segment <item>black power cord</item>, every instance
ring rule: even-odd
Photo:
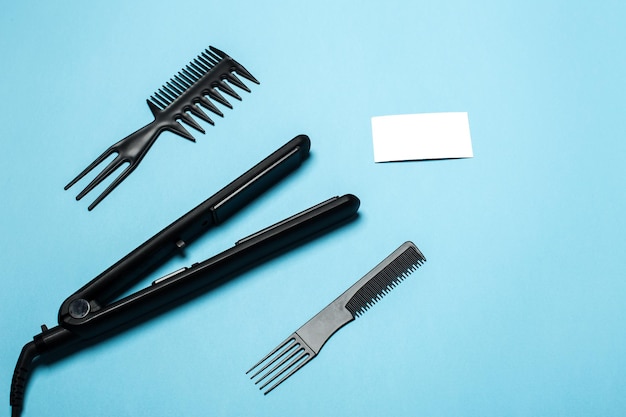
[[[25,345],[22,349],[15,368],[12,380],[10,399],[10,404],[12,408],[12,417],[19,417],[22,411],[26,387],[30,374],[33,361],[39,354],[37,347],[33,340]]]

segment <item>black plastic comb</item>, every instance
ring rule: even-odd
[[[204,134],[204,129],[191,115],[213,125],[213,120],[203,111],[202,107],[223,118],[223,113],[215,103],[231,108],[233,107],[219,91],[238,100],[242,99],[229,84],[248,92],[252,91],[236,76],[238,75],[254,83],[260,84],[245,68],[225,53],[216,48],[210,46],[181,70],[146,101],[154,117],[152,122],[111,146],[66,186],[66,191],[98,165],[114,154],[118,154],[75,198],[79,200],[96,187],[109,176],[125,164],[128,164],[119,175],[94,201],[87,209],[91,210],[98,204],[136,168],[155,141],[163,131],[169,131],[195,142],[193,137],[180,122],[181,121]]]
[[[406,242],[397,249],[367,274],[336,299],[291,335],[250,369],[247,374],[254,372],[251,377],[262,391],[266,387],[266,395],[316,356],[326,342],[336,331],[362,314],[426,261],[425,257],[412,242]]]

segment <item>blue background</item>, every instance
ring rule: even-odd
[[[115,1],[4,1],[0,15],[0,191],[1,327],[0,378],[7,415],[10,380],[20,348],[37,333],[42,322],[54,326],[59,305],[69,294],[297,134],[311,136],[311,158],[292,176],[163,267],[152,278],[206,258],[231,246],[236,240],[329,197],[353,192],[363,202],[357,221],[258,268],[172,312],[61,362],[38,368],[30,382],[23,415],[158,416],[319,416],[323,415],[404,416],[622,416],[626,411],[626,329],[625,182],[626,4],[622,1],[336,1]],[[91,213],[86,208],[98,192],[77,203],[74,198],[85,182],[65,192],[62,187],[108,146],[152,120],[145,99],[209,44],[224,50],[248,68],[262,82],[248,94],[193,143],[170,134],[163,134],[136,172]],[[429,261],[366,314],[337,333],[314,360],[268,396],[262,396],[243,372],[407,239],[415,242]],[[474,159],[373,164],[370,116],[440,111],[468,111],[475,155]]]

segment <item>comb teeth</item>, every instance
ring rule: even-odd
[[[194,98],[197,103],[206,93],[210,98],[227,107],[232,108],[232,105],[215,89],[217,89],[238,100],[242,99],[225,81],[247,92],[251,91],[233,72],[253,82],[259,83],[247,70],[227,55],[215,48],[211,47],[202,52],[153,94],[148,100],[160,110],[164,110],[198,83],[204,84],[205,76],[221,62],[227,59],[231,61],[231,67],[217,78],[211,77],[211,82],[204,86],[208,91]],[[208,104],[207,108],[222,117],[221,111],[214,106]],[[193,103],[185,103],[189,105]]]
[[[387,265],[366,282],[350,299],[346,304],[346,309],[351,313],[353,317],[358,317],[361,315],[393,289],[409,275],[422,265],[426,260],[422,253],[414,246],[409,246]]]

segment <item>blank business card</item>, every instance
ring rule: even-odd
[[[468,158],[473,157],[473,153],[467,112],[446,112],[442,113],[432,113],[395,115],[372,117],[372,128],[374,155],[375,162],[461,158]]]

